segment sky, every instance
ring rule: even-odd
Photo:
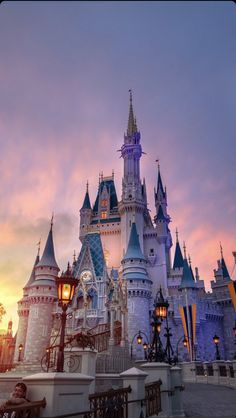
[[[193,267],[197,266],[208,291],[220,254],[220,241],[229,272],[235,274],[232,251],[236,249],[236,163],[235,119],[236,99],[236,4],[232,1],[225,2],[86,1],[70,2],[4,1],[0,6],[0,251],[0,299],[7,311],[0,328],[4,328],[9,320],[13,319],[13,329],[17,329],[17,301],[22,297],[22,288],[29,278],[37,251],[37,243],[41,237],[43,251],[49,229],[51,217],[54,211],[54,240],[56,257],[60,268],[64,270],[74,251],[78,255],[80,244],[78,236],[79,214],[88,181],[91,202],[95,202],[99,173],[109,176],[114,168],[117,193],[120,200],[123,162],[118,151],[121,147],[128,120],[129,88],[133,90],[133,104],[144,153],[141,160],[141,176],[146,178],[149,208],[154,218],[154,189],[157,179],[157,168],[155,160],[159,159],[163,182],[167,188],[169,214],[172,220],[170,227],[175,248],[175,229],[178,228],[180,243],[186,242],[187,252],[191,257]]]

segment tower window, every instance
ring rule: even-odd
[[[108,202],[107,199],[102,199],[101,204],[101,206],[106,207]]]
[[[106,219],[107,217],[107,212],[106,211],[102,211],[101,214],[101,219]]]
[[[152,248],[150,248],[149,253],[150,256],[154,255],[154,249]]]

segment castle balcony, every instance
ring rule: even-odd
[[[98,309],[86,309],[86,316],[87,318],[91,318],[98,317],[99,314]],[[83,308],[81,309],[79,309],[75,311],[75,317],[76,319],[80,319],[84,318],[85,313],[85,309]]]

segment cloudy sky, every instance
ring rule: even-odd
[[[36,255],[39,238],[45,244],[52,212],[55,214],[54,233],[56,255],[60,268],[64,269],[75,249],[77,254],[80,248],[78,236],[78,217],[88,179],[91,201],[95,200],[99,171],[109,176],[114,168],[118,198],[121,194],[122,162],[117,151],[121,147],[128,120],[128,90],[132,87],[134,108],[145,154],[141,162],[142,177],[147,178],[149,207],[154,217],[153,191],[157,175],[156,158],[160,160],[162,177],[168,193],[168,209],[172,220],[171,229],[175,244],[175,228],[178,227],[180,242],[186,241],[187,251],[191,255],[193,267],[197,265],[208,289],[220,254],[219,245],[221,241],[227,266],[231,274],[234,266],[232,250],[236,250],[236,167],[235,160],[236,150],[235,129],[236,88],[236,6],[232,1],[224,2],[104,2],[38,2],[4,1],[0,6],[0,268],[0,300],[7,309],[7,314],[0,327],[4,327],[9,319],[13,318],[15,330],[17,324],[16,303],[22,295],[22,287],[28,279]]]

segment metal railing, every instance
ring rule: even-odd
[[[14,416],[14,418],[40,418],[40,409],[45,407],[46,406],[46,402],[45,397],[43,400],[25,403],[20,405],[8,406],[1,411],[0,412],[0,418],[4,417],[10,417]]]

